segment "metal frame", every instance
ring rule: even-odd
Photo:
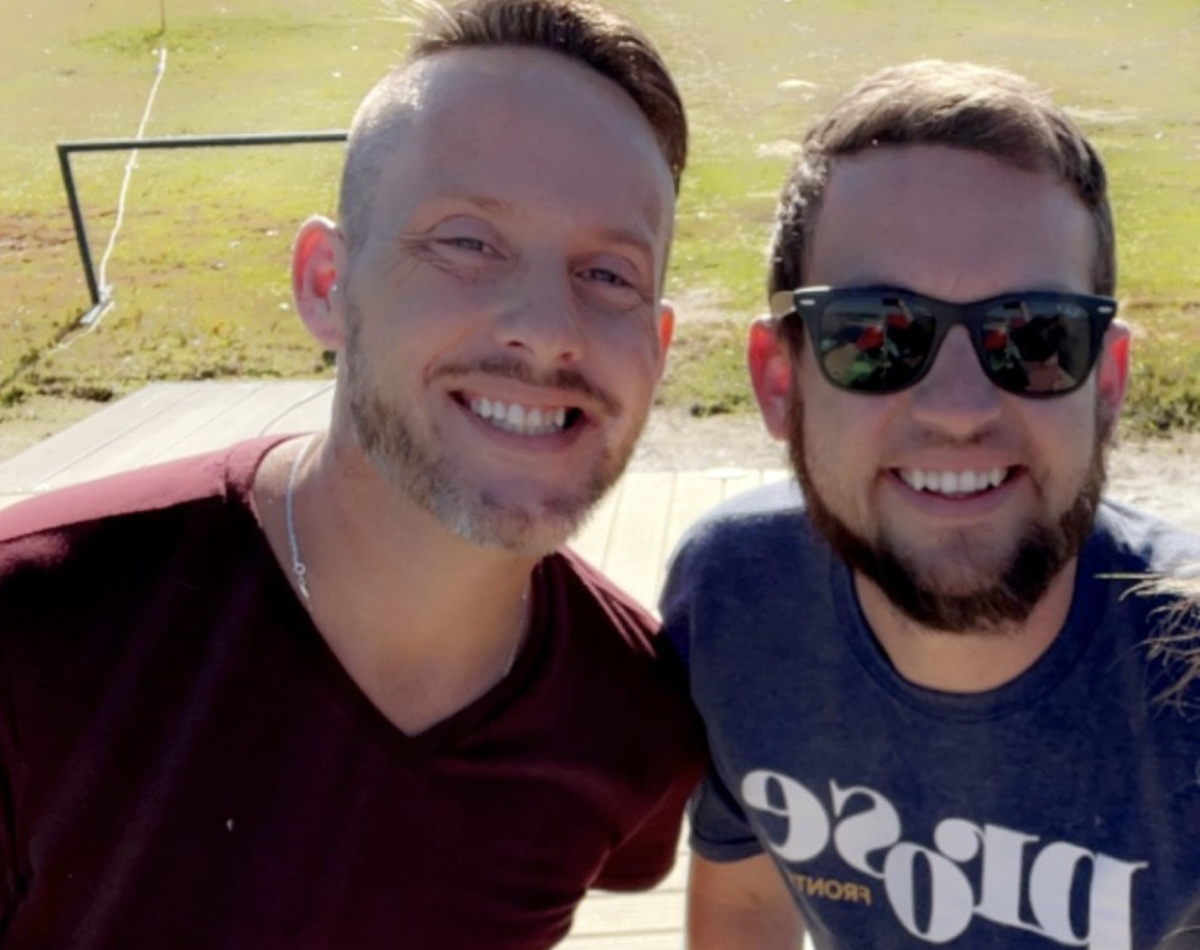
[[[85,224],[70,159],[71,153],[131,150],[258,146],[344,142],[348,136],[346,131],[309,132],[248,134],[235,134],[211,136],[184,136],[154,139],[114,139],[61,142],[56,147],[81,259],[93,307],[102,303]]]

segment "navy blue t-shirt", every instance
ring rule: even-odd
[[[1058,638],[1029,671],[994,691],[951,695],[914,686],[897,674],[865,623],[848,570],[812,530],[794,485],[784,483],[742,497],[694,529],[677,554],[663,601],[667,634],[688,663],[693,697],[707,723],[714,770],[693,802],[693,849],[710,860],[733,861],[768,851],[780,866],[818,948],[929,947],[1123,950],[1152,947],[1200,887],[1200,724],[1195,709],[1162,698],[1180,673],[1152,646],[1164,601],[1130,593],[1136,578],[1200,562],[1200,540],[1116,504],[1106,503],[1081,557],[1071,612]]]

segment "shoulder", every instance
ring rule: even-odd
[[[614,642],[622,643],[634,653],[650,655],[656,652],[656,639],[660,625],[650,612],[597,568],[573,551],[565,549],[546,557],[541,566],[541,571],[560,617],[568,622],[573,632],[579,628],[601,630],[614,634]]]
[[[32,560],[52,562],[63,555],[71,542],[144,515],[152,515],[208,501],[222,504],[232,500],[247,502],[255,471],[264,454],[279,441],[278,437],[244,442],[212,453],[175,460],[38,495],[0,511],[0,574],[15,562]]]
[[[676,557],[682,551],[734,544],[767,542],[772,538],[793,533],[805,521],[805,508],[803,496],[794,479],[788,478],[739,493],[721,503],[700,517],[684,534],[676,550]]]
[[[677,594],[682,588],[715,585],[736,588],[753,579],[807,566],[812,557],[821,555],[823,544],[814,534],[808,520],[802,495],[794,480],[787,479],[742,493],[724,502],[698,520],[685,534],[672,555],[668,573],[667,596]]]
[[[1105,499],[1098,512],[1092,546],[1095,550],[1091,554],[1099,560],[1111,562],[1111,569],[1164,576],[1179,576],[1200,571],[1200,536],[1162,519],[1120,502]]]
[[[679,658],[663,634],[661,623],[643,606],[575,552],[565,550],[546,557],[539,568],[538,597],[549,597],[550,657],[542,683],[543,695],[555,695],[551,708],[605,710],[605,716],[577,727],[595,734],[619,735],[621,748],[654,749],[657,773],[667,763],[691,763],[680,775],[689,787],[699,778],[698,766],[704,759],[703,733],[687,690],[686,673]]]
[[[543,687],[569,708],[607,709],[606,722],[588,725],[604,732],[625,730],[625,722],[633,722],[640,742],[650,747],[667,743],[660,755],[698,761],[704,752],[697,718],[689,697],[682,663],[662,632],[662,625],[650,612],[575,552],[561,551],[546,558],[538,568],[537,597],[547,599],[550,642],[548,672],[542,679]]]
[[[782,520],[795,520],[803,515],[805,506],[803,496],[794,478],[788,477],[737,494],[718,505],[699,519],[693,531],[715,526],[746,526],[754,528],[778,524]]]
[[[835,615],[835,602],[846,576],[825,540],[814,531],[796,482],[787,479],[737,496],[710,512],[689,530],[673,554],[660,604],[667,638],[694,673],[701,664],[719,678],[734,664],[759,662],[746,647],[752,643],[757,649],[768,643],[794,644],[794,628],[798,617],[813,626]]]

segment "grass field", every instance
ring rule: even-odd
[[[53,149],[58,140],[133,136],[155,76],[156,48],[166,45],[168,65],[145,133],[150,136],[343,128],[364,91],[405,49],[408,27],[381,0],[346,0],[336,5],[307,0],[5,0],[0,16],[0,209],[0,407],[33,393],[68,394],[103,401],[153,379],[311,375],[329,371],[291,309],[287,275],[289,241],[299,220],[335,207],[339,148],[327,146],[141,153],[128,194],[128,210],[106,272],[117,304],[93,332],[80,332],[77,319],[90,306]],[[980,60],[1013,68],[1049,86],[1079,117],[1109,160],[1117,220],[1123,306],[1136,331],[1134,382],[1127,425],[1141,432],[1200,427],[1200,5],[1194,1],[988,0],[611,0],[644,25],[664,49],[688,102],[694,136],[669,287],[682,316],[663,400],[700,414],[745,411],[751,403],[742,363],[744,325],[761,308],[765,244],[777,189],[804,125],[858,77],[883,65],[926,56]],[[74,159],[96,260],[109,240],[127,155],[105,154]]]

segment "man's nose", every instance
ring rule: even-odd
[[[992,424],[998,417],[1002,408],[1002,392],[986,377],[965,327],[956,326],[949,331],[927,374],[916,386],[912,400],[913,417],[928,426],[959,438],[968,437]]]
[[[585,347],[585,334],[578,304],[573,295],[569,275],[531,272],[508,287],[494,326],[495,340],[503,348],[524,350],[531,358],[544,363],[576,363],[582,358]]]

